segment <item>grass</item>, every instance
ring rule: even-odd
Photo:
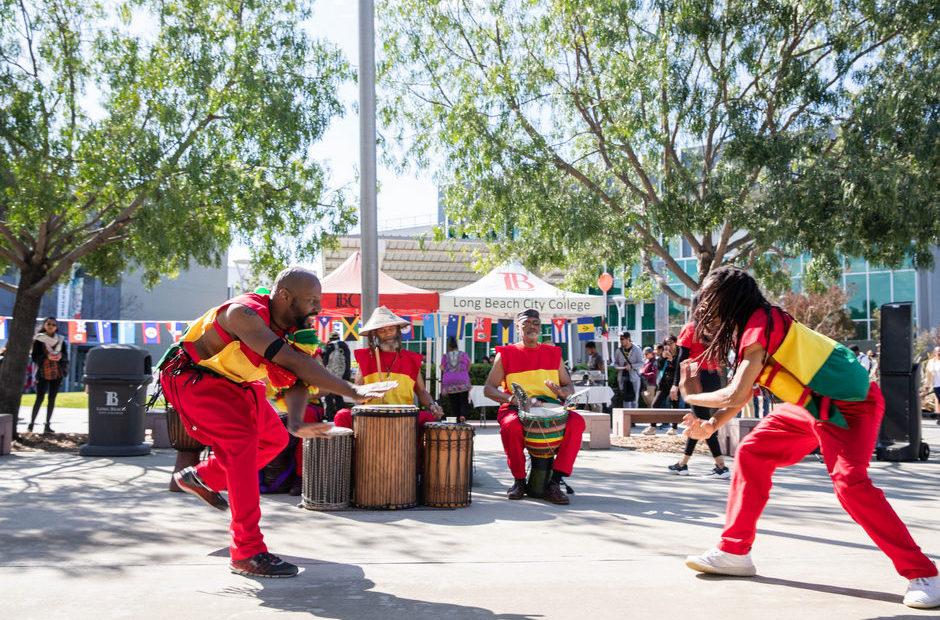
[[[87,409],[88,405],[88,395],[83,392],[60,392],[56,398],[55,407],[70,408]],[[31,406],[35,403],[36,394],[24,394],[21,401],[21,406]]]

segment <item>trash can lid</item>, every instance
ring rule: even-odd
[[[85,357],[84,376],[85,381],[108,379],[132,379],[138,381],[151,378],[152,370],[151,354],[146,350],[132,345],[118,344],[108,344],[92,348]]]

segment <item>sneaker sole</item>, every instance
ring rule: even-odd
[[[940,600],[932,603],[927,603],[912,602],[910,603],[906,602],[903,604],[910,608],[919,609],[932,609],[940,607]]]
[[[207,500],[199,494],[199,493],[182,482],[181,477],[174,474],[174,480],[180,490],[198,499],[203,503],[211,508],[225,512],[229,510],[228,503],[223,506],[218,506]]]
[[[290,578],[297,577],[300,572],[288,575],[269,575],[254,573],[230,566],[231,573],[243,576],[256,578],[273,579]]]
[[[688,470],[684,470],[676,472],[676,475],[683,476],[688,476],[690,475]]]
[[[727,576],[744,577],[751,577],[757,574],[755,567],[728,568],[721,569],[702,563],[698,562],[696,558],[687,558],[685,561],[686,566],[695,571],[702,573]]]

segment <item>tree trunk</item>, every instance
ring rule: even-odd
[[[31,350],[35,327],[43,294],[27,294],[26,290],[45,275],[41,272],[21,271],[19,287],[15,299],[12,318],[9,328],[5,355],[0,370],[0,413],[12,413],[14,421],[14,437],[17,437],[16,427],[21,399],[25,383],[25,372]]]

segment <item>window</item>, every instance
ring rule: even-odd
[[[867,304],[867,286],[866,277],[863,273],[859,275],[849,275],[845,276],[845,290],[849,294],[848,307],[852,319],[868,319]]]
[[[883,305],[892,301],[891,288],[891,274],[888,272],[872,273],[869,276],[869,314]]]
[[[893,273],[894,283],[894,292],[892,301],[907,301],[916,302],[916,272],[912,271],[899,271]]]
[[[850,257],[845,257],[845,271],[849,273],[864,273],[867,269],[867,265],[865,259]]]

